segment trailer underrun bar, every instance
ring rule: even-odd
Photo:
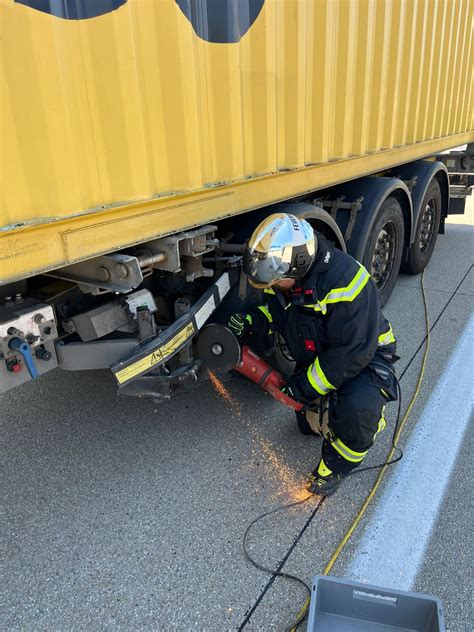
[[[176,354],[196,335],[227,294],[237,279],[237,271],[224,272],[218,279],[189,310],[155,338],[144,345],[138,346],[134,352],[126,358],[115,364],[111,368],[119,385],[122,386],[153,369],[157,368]]]

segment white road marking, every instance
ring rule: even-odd
[[[474,371],[474,317],[471,317],[420,417],[404,451],[404,458],[395,468],[363,534],[347,572],[349,578],[386,587],[408,590],[412,587],[423,558],[435,521],[461,445],[464,433],[472,416],[474,401],[474,390],[472,386]]]

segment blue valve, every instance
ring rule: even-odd
[[[22,355],[23,359],[31,378],[36,379],[39,375],[29,344],[17,337],[13,337],[9,342],[9,348],[20,353]]]

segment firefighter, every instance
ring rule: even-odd
[[[396,342],[391,326],[382,313],[378,289],[365,268],[352,257],[334,247],[306,221],[285,212],[268,216],[254,231],[244,254],[243,268],[252,287],[263,289],[266,302],[254,310],[231,315],[228,325],[237,336],[266,336],[277,332],[282,336],[296,363],[296,368],[284,389],[287,394],[304,405],[303,411],[296,413],[298,426],[303,434],[323,434],[321,458],[309,477],[307,486],[310,492],[326,495],[334,494],[342,479],[361,464],[377,435],[385,426],[384,410],[386,403],[397,399],[397,382],[392,368],[396,358]]]

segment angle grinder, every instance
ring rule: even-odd
[[[281,391],[286,382],[282,375],[256,354],[246,345],[241,346],[237,338],[230,329],[223,325],[217,324],[212,324],[204,326],[197,340],[197,355],[210,370],[227,372],[231,370],[235,370],[257,384],[279,402],[297,411],[301,411],[304,405],[296,401]]]

